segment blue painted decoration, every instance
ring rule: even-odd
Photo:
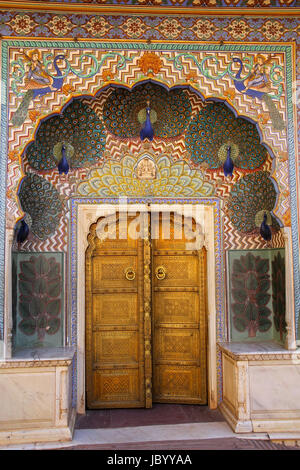
[[[233,159],[232,161],[231,154],[231,148],[232,147],[228,146],[227,151],[227,157],[225,162],[224,163],[223,168],[224,174],[226,177],[228,176],[232,177],[234,166]]]
[[[233,62],[236,62],[240,64],[239,70],[235,76],[236,80],[233,80],[235,87],[238,91],[247,95],[253,98],[256,98],[265,102],[269,112],[271,120],[275,130],[283,130],[285,126],[284,122],[273,101],[272,97],[265,91],[260,91],[254,88],[267,86],[268,80],[264,68],[265,63],[261,59],[261,62],[255,64],[253,72],[247,80],[247,87],[242,79],[241,81],[241,75],[243,68],[243,62],[238,58],[233,58]]]
[[[144,125],[140,132],[140,137],[142,141],[147,138],[151,141],[153,140],[154,135],[154,131],[151,123],[150,116],[150,111],[151,111],[150,107],[150,103],[148,100],[146,110],[146,120]]]
[[[29,232],[29,227],[25,221],[25,220],[21,219],[21,224],[17,231],[17,239],[18,247],[28,238]]]
[[[64,144],[62,146],[62,157],[58,164],[58,168],[59,174],[65,173],[63,174],[68,174],[69,170],[69,166],[68,161],[66,157],[66,148]]]
[[[264,240],[269,241],[271,240],[272,236],[271,230],[268,224],[267,223],[267,215],[268,214],[264,213],[263,221],[260,227],[260,234]]]

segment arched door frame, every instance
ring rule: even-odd
[[[109,204],[110,200],[103,200],[98,204],[81,201],[76,203],[77,213],[75,217],[76,223],[75,234],[71,227],[71,246],[75,242],[72,238],[72,234],[76,235],[76,286],[70,286],[76,289],[76,321],[72,314],[71,324],[76,323],[76,333],[72,332],[72,343],[74,337],[77,354],[76,375],[77,413],[85,413],[85,359],[85,252],[88,245],[87,237],[92,223],[96,222],[101,216],[108,215],[115,211],[116,205]],[[216,270],[215,223],[214,204],[200,203],[195,200],[194,205],[197,209],[194,217],[197,223],[202,227],[203,243],[207,251],[207,268],[208,328],[208,404],[211,409],[217,408],[218,403],[217,376],[217,336],[216,332],[217,324],[217,295]],[[172,211],[176,208],[173,204],[179,204],[178,200],[174,201],[170,200],[167,204],[159,205],[159,210]],[[145,205],[141,203],[130,203],[130,211],[136,211],[145,210]],[[120,202],[117,210],[127,210]],[[158,201],[153,201],[153,206],[157,207]],[[190,199],[189,204],[194,203]]]

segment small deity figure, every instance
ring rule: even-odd
[[[274,58],[271,56],[267,59],[260,54],[259,53],[256,57],[253,69],[253,71],[250,75],[244,82],[244,85],[247,87],[241,92],[246,93],[249,88],[269,92],[271,90],[269,77],[267,73],[267,64]]]
[[[138,179],[144,180],[155,179],[156,177],[156,171],[154,162],[150,159],[146,157],[145,157],[138,163],[137,168],[137,175]]]
[[[27,53],[26,54],[22,48],[20,52],[21,52],[24,57],[26,62],[27,62],[25,84],[24,88],[27,90],[34,89],[39,89],[43,87],[50,87],[53,83],[53,78],[46,72],[42,63],[42,59],[41,52],[36,49],[32,50]]]

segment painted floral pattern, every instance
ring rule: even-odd
[[[283,340],[284,334],[286,332],[286,328],[287,324],[285,320],[286,301],[285,296],[285,261],[279,251],[272,262],[272,301],[274,316],[274,323],[276,331],[278,331],[280,335],[280,340]]]
[[[269,292],[271,284],[269,272],[270,264],[268,259],[264,259],[259,256],[255,256],[250,253],[246,255],[242,256],[238,259],[234,260],[232,276],[232,295],[233,301],[231,306],[233,313],[233,323],[235,328],[240,332],[248,331],[248,337],[252,338],[256,336],[257,331],[262,332],[266,332],[272,327],[272,322],[268,317],[272,314],[268,304],[271,296]]]
[[[62,301],[61,297],[62,289],[62,280],[60,264],[56,262],[54,258],[47,258],[41,254],[38,256],[33,256],[27,261],[20,262],[21,267],[21,271],[18,278],[20,295],[19,300],[19,313],[22,319],[18,325],[23,334],[30,336],[36,333],[39,340],[43,340],[46,335],[54,335],[59,330],[61,323],[60,315],[62,308]]]

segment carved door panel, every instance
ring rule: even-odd
[[[88,408],[139,407],[145,407],[145,372],[144,308],[143,296],[144,268],[143,264],[144,252],[144,241],[131,239],[99,239],[96,232],[98,224],[93,224],[90,229],[89,244],[86,255],[86,376],[87,404]],[[120,228],[117,222],[117,233]]]
[[[203,404],[207,403],[206,388],[206,297],[205,293],[206,287],[206,252],[204,248],[200,251],[187,249],[187,240],[177,232],[182,228],[175,224],[171,227],[170,240],[164,240],[162,236],[164,229],[162,220],[160,218],[160,236],[158,240],[153,240],[153,273],[152,277],[153,287],[153,402],[182,403],[196,403]]]

